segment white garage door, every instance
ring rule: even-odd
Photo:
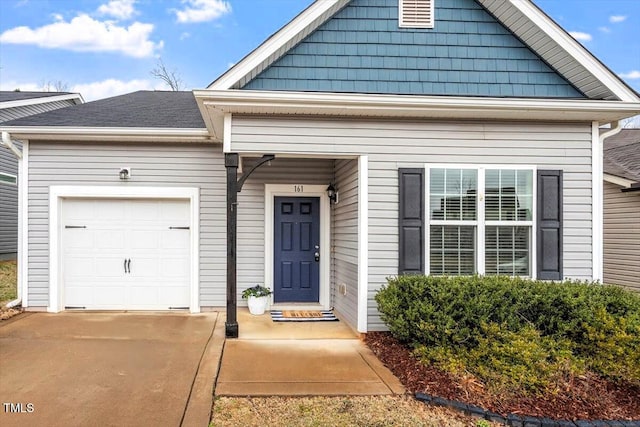
[[[189,308],[190,262],[190,228],[189,201],[175,200],[65,199],[62,203],[61,242],[62,290],[65,309],[77,308],[107,310],[160,310]]]

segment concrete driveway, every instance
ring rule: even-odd
[[[66,313],[56,314],[35,313],[25,314],[0,325],[0,425],[59,426],[111,425],[116,426],[206,426],[209,420],[215,377],[224,340],[224,320],[215,313],[196,315],[170,313],[142,314],[116,313]]]

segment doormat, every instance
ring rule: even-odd
[[[304,322],[327,321],[339,321],[331,310],[322,311],[310,310],[272,310],[271,313],[272,320],[275,322]]]

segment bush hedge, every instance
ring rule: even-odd
[[[451,372],[475,376],[491,388],[538,392],[557,387],[559,383],[588,370],[611,379],[640,382],[640,296],[617,287],[577,281],[547,282],[501,276],[442,277],[438,276],[402,276],[388,279],[388,284],[377,293],[376,300],[383,320],[396,338],[412,347],[418,356]]]

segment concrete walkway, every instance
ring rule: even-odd
[[[404,389],[399,381],[357,337],[353,331],[343,322],[273,323],[268,313],[262,316],[251,316],[246,309],[238,309],[239,339],[226,341],[215,391],[217,396],[265,396],[269,395],[290,396],[315,395],[379,395],[404,393]]]
[[[224,316],[213,313],[195,315],[170,313],[143,314],[123,313],[27,313],[0,324],[0,395],[3,403],[21,404],[17,413],[0,408],[0,426],[98,426],[208,426],[213,399],[212,392],[224,341]]]

